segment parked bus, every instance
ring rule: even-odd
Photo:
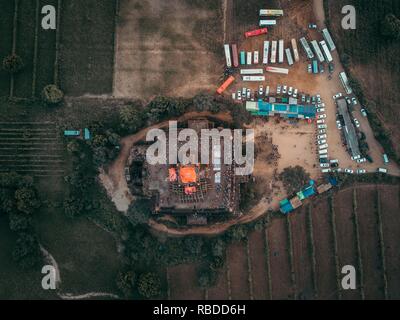
[[[288,48],[286,48],[285,51],[289,67],[290,66],[294,64],[290,49]]]
[[[229,68],[233,67],[232,66],[231,57],[230,48],[229,44],[225,44],[224,47],[226,62],[226,66]]]
[[[318,66],[318,62],[317,60],[313,60],[312,63],[312,69],[314,74],[318,74],[319,72]]]
[[[325,60],[321,50],[320,49],[320,48],[317,41],[316,40],[312,40],[314,41],[311,41],[311,44],[318,59],[320,63],[324,62]]]
[[[277,24],[276,20],[261,20],[259,21],[259,25],[260,27],[275,26]]]
[[[265,16],[270,17],[277,16],[275,17],[283,16],[283,10],[275,9],[260,9],[259,15],[261,16]]]
[[[325,58],[326,59],[328,63],[333,61],[333,59],[331,54],[327,46],[325,41],[323,40],[319,42],[321,46],[323,54],[324,54]]]
[[[341,81],[342,85],[345,90],[347,94],[352,94],[352,90],[349,84],[347,76],[345,72],[340,72],[339,75],[339,77]]]
[[[388,154],[383,154],[383,159],[385,164],[388,164],[389,163],[389,159],[387,155]]]
[[[259,62],[259,51],[254,51],[253,58],[254,56],[253,61],[254,59],[254,64],[258,64]]]
[[[247,52],[247,65],[251,65],[252,63],[252,52]]]
[[[322,30],[322,32],[324,39],[326,42],[330,50],[330,51],[334,51],[336,48],[336,47],[329,32],[327,28],[326,28]]]
[[[294,59],[297,63],[299,60],[299,56],[297,44],[296,39],[293,38],[291,41],[294,57]]]
[[[233,65],[236,69],[239,65],[238,58],[238,54],[237,45],[235,44],[233,44],[232,47],[233,64]]]
[[[270,62],[272,63],[276,63],[276,59],[277,45],[277,41],[272,41],[271,55],[271,59]]]
[[[259,68],[261,69],[241,69],[240,72],[241,75],[250,75],[263,74],[263,69]]]
[[[283,74],[287,74],[289,73],[289,69],[285,68],[271,67],[266,67],[266,71],[268,72],[275,73]]]
[[[306,54],[309,59],[313,59],[314,57],[314,55],[305,37],[301,37],[303,38],[300,38],[300,42]]]
[[[243,81],[254,82],[260,82],[265,81],[265,76],[243,76]]]
[[[246,63],[246,53],[243,51],[241,51],[240,54],[240,63],[241,65],[245,65]]]
[[[268,64],[269,48],[269,43],[271,42],[267,41],[264,41],[263,54],[263,64]]]
[[[235,78],[232,76],[231,76],[217,89],[217,93],[220,94],[221,94],[234,82]]]
[[[260,29],[253,30],[251,31],[245,32],[245,37],[247,38],[256,36],[260,35],[265,34],[268,32],[267,28],[262,28]]]
[[[278,63],[283,63],[284,61],[284,40],[279,40],[279,52]]]

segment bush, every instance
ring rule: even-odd
[[[53,105],[60,103],[63,100],[64,94],[55,84],[51,84],[46,86],[45,86],[42,91],[42,98],[44,102],[48,104]]]
[[[286,167],[280,175],[280,177],[287,192],[289,196],[290,195],[301,190],[302,187],[307,184],[310,179],[310,176],[303,168],[299,166],[294,166],[296,167]]]
[[[16,243],[16,245],[13,251],[13,258],[21,267],[25,269],[33,267],[37,265],[40,259],[40,251],[39,244],[35,236],[28,233],[20,233]]]
[[[140,275],[138,281],[138,291],[140,295],[146,298],[151,298],[159,296],[161,293],[161,281],[158,275],[152,272],[148,272]]]
[[[15,54],[12,54],[4,58],[3,63],[3,69],[11,74],[19,72],[24,66],[24,64],[22,60],[19,56]]]
[[[135,273],[132,271],[122,271],[118,273],[118,274],[116,282],[118,289],[122,292],[125,297],[132,297],[134,289],[135,281]]]
[[[386,37],[388,38],[397,40],[400,39],[400,20],[393,14],[387,14],[381,23],[381,34]]]

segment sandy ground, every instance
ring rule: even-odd
[[[222,45],[223,23],[218,24],[219,30],[214,30],[216,37],[211,37],[207,40],[202,39],[199,30],[200,26],[219,18],[216,11],[190,7],[187,0],[171,0],[167,1],[157,0],[121,0],[117,30],[114,93],[115,97],[130,97],[147,99],[155,95],[179,96],[190,97],[203,90],[214,90],[219,81],[223,66],[213,53],[205,47],[204,41],[218,41]],[[222,39],[217,39],[219,34]]]

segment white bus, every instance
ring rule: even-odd
[[[279,58],[278,63],[283,63],[284,61],[284,40],[279,40]]]
[[[340,72],[339,75],[339,77],[341,81],[342,85],[344,88],[347,94],[352,94],[352,90],[350,86],[349,85],[349,84],[347,76],[345,72]]]
[[[258,64],[259,62],[259,51],[254,51],[253,60],[254,64]]]
[[[241,75],[250,75],[263,74],[263,69],[261,68],[259,69],[241,69],[240,72]]]
[[[328,63],[333,61],[333,59],[331,54],[327,46],[325,41],[323,40],[321,41],[320,42],[320,46],[321,44],[322,51]]]
[[[260,27],[275,26],[277,24],[276,20],[261,20],[259,21],[259,25]]]
[[[270,62],[272,63],[276,63],[276,57],[277,45],[277,41],[272,41],[271,57],[271,58]]]
[[[294,59],[297,63],[299,60],[299,56],[297,44],[296,39],[293,38],[291,41],[294,57]]]
[[[263,64],[268,64],[269,48],[269,41],[264,41],[263,54]]]
[[[269,72],[274,73],[287,74],[289,73],[289,69],[285,68],[271,67],[266,67],[266,71]]]
[[[305,37],[301,37],[303,38],[300,38],[300,42],[303,47],[304,50],[306,54],[309,59],[313,59],[314,57],[314,55]]]
[[[285,51],[288,63],[289,67],[290,66],[294,64],[291,52],[289,48],[286,48]]]
[[[261,82],[265,81],[265,76],[243,76],[243,81],[254,82]]]
[[[324,39],[326,42],[330,50],[330,51],[334,51],[336,48],[336,47],[329,32],[327,28],[326,28],[322,30],[322,32]]]
[[[226,62],[227,67],[230,68],[232,67],[232,63],[231,58],[230,48],[229,44],[225,44],[224,47]]]
[[[260,9],[259,15],[262,16],[269,16],[267,17],[274,16],[283,16],[283,10],[275,9]]]
[[[323,55],[321,51],[317,41],[316,40],[312,40],[314,41],[311,41],[311,44],[318,59],[320,63],[324,62],[325,60]]]
[[[252,52],[247,52],[247,62],[246,60],[247,64],[247,65],[251,65],[252,63]]]

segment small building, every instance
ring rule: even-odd
[[[300,199],[297,196],[293,198],[290,200],[291,206],[292,204],[293,209],[296,209],[300,207],[301,205],[302,207],[302,203]]]
[[[283,199],[285,200],[280,201],[280,210],[283,214],[287,214],[293,211],[294,209],[292,205],[288,199]]]
[[[325,184],[320,185],[317,187],[317,191],[319,195],[320,194],[324,193],[328,191],[332,188],[332,184],[331,183],[327,183]]]

